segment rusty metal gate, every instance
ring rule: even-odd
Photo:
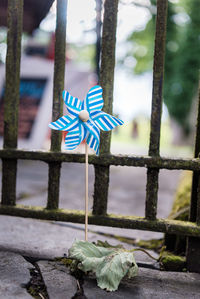
[[[187,236],[187,267],[189,271],[200,272],[200,161],[198,157],[200,150],[200,108],[198,112],[195,152],[194,159],[174,159],[159,157],[162,98],[164,63],[167,10],[167,0],[157,0],[157,10],[154,57],[151,126],[149,156],[119,156],[110,154],[110,146],[111,134],[105,133],[101,138],[100,157],[89,155],[89,163],[94,165],[95,175],[93,212],[89,215],[89,223],[97,225],[146,230]],[[23,150],[17,149],[17,133],[20,73],[21,42],[23,9],[23,0],[8,0],[8,25],[6,71],[6,80],[4,114],[4,147],[0,151],[0,157],[2,161],[2,199],[0,209],[0,214],[43,219],[84,223],[84,212],[57,209],[59,205],[59,186],[61,165],[65,162],[71,162],[84,163],[84,154],[70,154],[61,152],[61,136],[57,131],[52,131],[51,142],[51,149],[47,152]],[[115,165],[147,168],[146,202],[145,211],[145,217],[126,216],[107,214],[107,202],[109,182],[109,169],[111,165]],[[160,169],[183,169],[193,171],[193,181],[190,214],[190,222],[162,219],[157,219],[158,183]],[[17,159],[40,160],[45,162],[49,165],[48,196],[46,208],[21,206],[16,204],[16,187]],[[101,65],[100,72],[100,84],[103,88],[104,106],[104,112],[112,113],[114,67],[115,67],[115,51],[116,35],[118,0],[105,0],[102,40]],[[61,96],[64,85],[66,25],[67,0],[57,0],[57,14],[53,98],[53,121],[62,115],[62,103]]]

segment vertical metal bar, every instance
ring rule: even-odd
[[[105,215],[107,211],[107,200],[108,196],[109,178],[109,167],[95,165],[95,175],[94,194],[93,215]]]
[[[63,109],[62,92],[64,88],[65,65],[66,59],[66,22],[67,4],[67,0],[57,0],[57,12],[56,31],[55,52],[54,75],[53,100],[52,122],[59,118],[62,114]],[[59,201],[59,188],[60,178],[61,162],[53,162],[49,164],[49,168],[48,191],[48,196],[47,209],[57,209]],[[61,147],[61,133],[53,130],[51,137],[51,151],[60,151]]]
[[[49,170],[48,177],[48,194],[47,209],[56,209],[58,208],[59,200],[59,187],[60,181],[61,163],[59,162],[50,162],[48,172]]]
[[[103,31],[102,36],[101,68],[100,71],[100,85],[102,86],[103,90],[104,106],[103,110],[108,113],[112,113],[113,93],[114,74],[115,62],[116,31],[117,23],[118,0],[105,0],[104,9]],[[106,214],[107,210],[107,199],[109,183],[109,167],[95,166],[95,176],[94,195],[94,199],[93,214]],[[101,134],[100,151],[100,155],[110,152],[111,132],[105,132]]]
[[[156,219],[157,209],[157,196],[159,184],[158,181],[159,175],[159,171],[158,169],[148,168],[147,171],[147,175],[146,194],[145,217],[150,220],[154,220]]]
[[[18,114],[19,98],[20,76],[21,43],[22,28],[23,18],[23,0],[8,0],[8,24],[7,45],[6,68],[6,84],[5,88],[4,111],[4,148],[17,148],[18,124]],[[16,197],[16,186],[17,164],[17,160],[9,160],[3,159],[3,163],[2,186],[2,204],[9,205],[15,205]]]
[[[200,225],[200,174],[199,177],[198,184],[197,197],[197,201],[196,210],[197,208],[196,217],[196,221],[197,225]]]
[[[164,65],[165,50],[166,32],[167,12],[167,8],[168,0],[157,0],[157,13],[156,22],[155,45],[154,56],[153,79],[152,106],[151,117],[151,127],[150,136],[149,155],[152,156],[159,156],[160,140],[161,115],[162,113],[162,91],[163,87]],[[149,168],[147,172],[146,200],[145,217],[152,220],[156,219],[157,209],[157,202],[158,182],[159,170]]]
[[[167,8],[168,0],[157,0],[157,10],[156,23],[155,44],[154,55],[153,78],[153,83],[152,100],[151,123],[149,154],[151,156],[159,156],[160,144],[160,129],[161,125],[162,105],[162,92],[163,88],[164,66],[165,50],[166,34],[167,12]]]
[[[116,36],[117,19],[118,5],[118,0],[106,0],[104,6],[104,18],[103,23],[102,44],[101,59],[100,80],[100,84],[103,88],[103,92],[104,104],[103,111],[112,114],[113,104],[113,92],[114,78],[115,58]],[[110,152],[111,132],[102,133],[100,150],[101,154]]]
[[[199,216],[200,211],[196,208],[199,206],[200,197],[199,190],[199,185],[200,173],[194,170],[193,175],[192,188],[191,197],[190,212],[190,216],[189,220],[193,222],[197,221],[200,222]],[[199,158],[200,156],[200,141],[199,143],[200,137],[200,80],[199,82],[199,99],[198,108],[197,121],[196,132],[195,145],[194,156],[195,158]],[[197,214],[198,212],[198,216],[197,218]]]
[[[191,194],[190,213],[189,220],[192,222],[196,222],[199,226],[200,224],[200,172],[194,171],[193,173],[192,190]],[[189,271],[194,272],[200,272],[200,238],[188,237],[187,240],[187,250],[186,254],[187,260],[187,267]],[[196,132],[194,157],[197,158],[200,156],[200,142],[199,144],[200,136],[200,81],[199,83],[199,102],[198,106],[197,125]]]

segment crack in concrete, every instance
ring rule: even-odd
[[[29,269],[31,278],[26,287],[27,292],[33,297],[37,299],[49,299],[49,294],[48,296],[47,288],[44,281],[42,274],[39,267],[36,262],[35,259],[27,257],[24,257],[27,261],[33,265],[33,268]]]
[[[84,272],[82,272],[82,271],[78,269],[77,264],[76,262],[76,265],[73,266],[73,269],[71,266],[70,273],[76,280],[77,284],[77,291],[71,299],[87,299],[87,298],[84,293],[84,287],[83,289],[84,279]]]

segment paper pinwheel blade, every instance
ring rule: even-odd
[[[109,131],[113,129],[117,126],[123,124],[123,121],[111,115],[101,111],[104,103],[102,95],[103,92],[101,86],[96,85],[89,90],[84,101],[82,101],[77,98],[70,95],[68,91],[63,91],[63,98],[67,108],[69,115],[63,116],[57,120],[48,124],[50,128],[55,130],[68,131],[68,133],[65,139],[65,148],[69,150],[76,149],[79,144],[85,139],[90,148],[94,150],[97,155],[99,154],[100,134],[100,129],[104,131]]]

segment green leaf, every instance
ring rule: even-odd
[[[69,257],[77,260],[80,262],[78,268],[85,272],[91,271],[96,274],[97,283],[99,287],[108,291],[113,291],[117,290],[120,282],[122,278],[126,275],[128,275],[128,278],[134,277],[137,273],[138,268],[134,258],[133,252],[130,252],[126,250],[117,248],[108,248],[97,246],[91,243],[84,241],[76,241],[73,245],[69,251]]]

